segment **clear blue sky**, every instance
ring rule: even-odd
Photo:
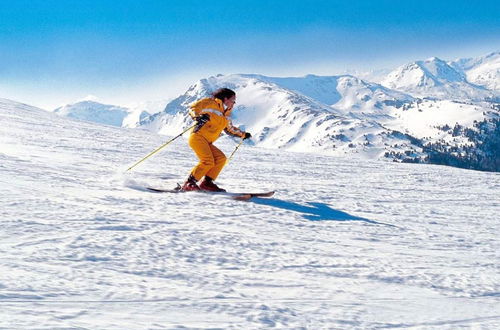
[[[141,0],[0,0],[0,97],[9,98],[50,109],[63,103],[72,102],[89,94],[96,95],[104,102],[126,105],[133,102],[175,96],[197,79],[220,73],[256,73],[279,76],[294,76],[307,74],[334,75],[350,69],[390,68],[415,60],[435,56],[445,59],[483,55],[500,49],[500,1],[450,1],[374,0],[370,1],[302,0],[234,1],[182,0],[163,1]]]

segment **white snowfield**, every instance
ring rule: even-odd
[[[274,198],[237,202],[224,196],[199,193],[160,194],[143,191],[145,185],[168,188],[185,179],[196,160],[182,137],[129,173],[124,170],[169,138],[145,131],[118,128],[70,120],[45,111],[0,98],[0,329],[132,329],[213,328],[258,329],[266,328],[349,329],[406,328],[431,329],[500,329],[499,221],[500,207],[500,174],[471,171],[448,167],[404,164],[262,149],[244,144],[216,181],[230,191],[276,191]],[[226,138],[217,144],[229,155],[237,141]]]

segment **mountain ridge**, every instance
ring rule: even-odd
[[[193,124],[188,114],[189,105],[200,98],[207,97],[217,88],[224,87],[234,89],[237,94],[237,102],[233,112],[233,123],[252,133],[254,137],[250,143],[268,148],[285,148],[290,150],[322,153],[341,156],[347,155],[365,158],[386,159],[401,162],[437,163],[474,169],[500,171],[495,150],[498,143],[496,136],[500,105],[499,91],[487,87],[496,85],[500,79],[496,72],[500,53],[494,52],[482,57],[473,59],[461,59],[447,62],[436,57],[409,63],[390,72],[380,84],[361,79],[349,74],[330,76],[307,75],[300,77],[270,77],[259,74],[238,74],[213,76],[201,79],[193,84],[181,95],[167,103],[163,110],[153,114],[141,113],[132,119],[128,109],[119,108],[122,113],[121,126],[135,127],[166,135],[174,135]],[[88,110],[87,119],[95,121],[99,112],[110,112],[103,106],[94,102],[95,109]]]
[[[284,148],[297,151],[310,151],[336,155],[348,155],[368,158],[385,158],[403,162],[437,163],[476,169],[499,171],[500,167],[494,161],[496,156],[492,150],[482,150],[484,139],[496,141],[494,137],[495,128],[482,131],[481,137],[471,133],[479,130],[480,122],[498,127],[498,111],[494,104],[483,101],[469,102],[457,100],[427,99],[419,98],[347,75],[330,77],[322,77],[311,75],[300,78],[276,78],[259,75],[239,75],[215,76],[203,79],[194,84],[182,95],[167,106],[164,111],[148,118],[140,123],[140,127],[164,134],[171,135],[190,124],[191,120],[187,114],[190,103],[200,98],[209,96],[211,91],[221,87],[233,88],[237,94],[237,105],[233,111],[234,123],[253,133],[255,145],[272,148]],[[338,93],[337,102],[331,105],[316,100],[319,90],[311,88],[319,80],[327,80],[336,89],[331,93]],[[463,134],[456,135],[451,132],[454,127],[462,127]],[[448,153],[450,161],[443,160]],[[494,141],[491,146],[497,146]]]
[[[465,72],[457,69],[446,62],[436,57],[432,57],[424,61],[416,61],[399,67],[388,74],[386,78],[382,81],[382,85],[392,89],[400,90],[421,98],[430,97],[441,99],[481,101],[496,96],[494,92],[489,90],[482,86],[474,84],[468,81]]]

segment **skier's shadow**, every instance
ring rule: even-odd
[[[301,213],[304,218],[310,221],[359,221],[372,224],[383,225],[394,227],[396,226],[379,222],[356,216],[351,215],[345,212],[333,209],[329,206],[323,203],[312,202],[308,202],[304,205],[293,202],[276,199],[262,198],[254,198],[250,200],[256,204],[265,205],[290,211]]]

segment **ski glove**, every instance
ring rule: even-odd
[[[202,125],[209,121],[210,120],[210,116],[209,115],[205,113],[206,114],[203,114],[195,118],[195,121],[199,124],[197,125]]]
[[[193,131],[195,133],[199,131],[204,125],[204,124],[210,120],[210,118],[208,114],[203,114],[194,118],[197,124]]]
[[[245,134],[243,138],[243,140],[245,140],[251,138],[252,135],[248,132],[245,132]]]

